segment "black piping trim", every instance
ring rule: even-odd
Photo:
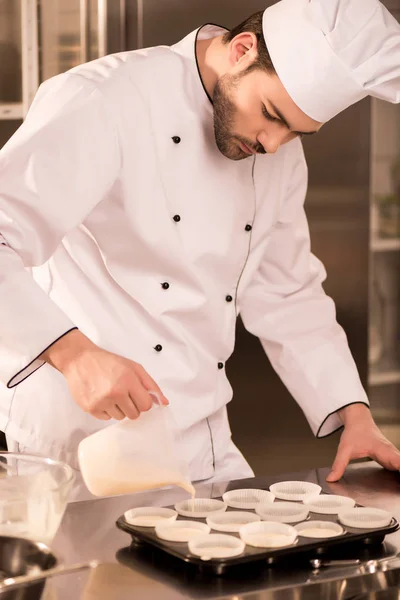
[[[245,269],[248,263],[251,252],[251,246],[252,242],[253,230],[257,212],[257,205],[256,186],[254,176],[255,167],[256,163],[256,156],[254,156],[252,168],[252,178],[254,193],[254,208],[252,224],[252,228],[248,235],[249,239],[248,248],[246,258],[236,284],[235,293],[235,308],[236,318],[238,315],[237,309],[238,291],[239,285]]]
[[[344,429],[344,425],[342,425],[338,427],[338,428],[331,432],[323,436],[318,436],[319,430],[317,434],[317,439],[325,439]],[[336,413],[331,413],[331,415],[335,414]],[[319,431],[322,427],[322,424],[320,428]],[[325,418],[325,420],[324,423],[326,420]],[[329,418],[328,416],[327,418]]]
[[[45,361],[36,368],[34,370],[30,371],[28,375],[27,375],[17,383],[13,384],[11,384],[12,381],[17,378],[17,376],[30,366],[34,361],[33,361],[18,373],[12,377],[12,379],[8,382],[7,387],[8,389],[12,389],[14,388],[24,381],[43,366],[45,363]],[[35,359],[33,360],[38,360],[36,359]]]
[[[7,384],[7,389],[11,389],[15,387],[27,379],[31,375],[41,367],[45,362],[45,361],[35,369],[18,382],[19,383],[12,384],[13,381],[31,365],[45,352],[53,345],[62,338],[70,332],[79,328],[77,327],[73,327],[61,335],[43,350],[27,365],[17,373],[13,376]]]
[[[198,61],[197,52],[197,46],[198,36],[201,30],[205,27],[209,25],[223,29],[225,29],[227,33],[230,30],[220,25],[213,23],[204,23],[198,30],[196,34],[194,46],[194,53],[196,65],[199,77],[200,80],[205,93],[211,104],[213,105],[213,102],[204,84],[201,74]]]
[[[213,462],[213,468],[215,472],[215,455],[213,438],[212,431],[209,423],[209,419],[208,418],[206,419],[209,430],[211,443],[212,452]]]
[[[369,405],[364,402],[363,402],[357,401],[359,402],[355,402],[349,403],[343,406],[329,414],[328,415],[324,420],[320,426],[317,433],[316,437],[319,439],[324,439],[332,435],[343,428],[344,428],[344,424],[332,432],[323,436],[320,436],[320,432],[323,426],[330,417],[338,412],[338,411],[348,407],[349,406],[357,404],[362,404],[368,408],[369,409]]]

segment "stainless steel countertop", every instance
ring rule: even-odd
[[[309,567],[297,565],[293,558],[289,568],[267,567],[245,573],[238,569],[227,577],[199,577],[170,561],[151,559],[142,552],[129,552],[130,536],[116,528],[115,521],[129,508],[148,505],[166,506],[188,497],[184,490],[174,489],[74,503],[69,505],[52,547],[58,558],[66,564],[89,559],[99,559],[103,564],[89,574],[85,573],[59,577],[48,583],[46,600],[123,600],[146,597],[152,600],[179,600],[190,598],[222,598],[258,600],[285,600],[291,598],[350,598],[364,590],[379,590],[391,583],[400,584],[400,559],[390,563],[390,573],[372,573],[356,579],[360,572],[354,567],[323,569],[316,573]],[[324,480],[330,470],[320,469],[213,485],[207,484],[196,484],[197,497],[218,497],[227,490],[242,487],[256,487],[267,488],[275,481],[286,479],[306,480],[320,484],[325,492],[350,496],[360,504],[386,509],[400,520],[400,474],[385,471],[374,462],[351,464],[340,483],[328,484]],[[386,537],[384,548],[374,551],[372,557],[392,556],[400,551],[400,531]]]

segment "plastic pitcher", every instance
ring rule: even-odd
[[[81,471],[86,485],[91,493],[97,496],[110,496],[144,491],[171,485],[178,485],[193,495],[194,489],[190,482],[187,465],[179,455],[177,440],[177,430],[169,408],[155,403],[150,411],[142,413],[137,420],[126,419],[103,429],[82,440],[78,449],[78,457]]]

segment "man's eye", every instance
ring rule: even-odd
[[[262,112],[264,117],[270,121],[275,121],[279,120],[277,118],[272,116],[267,110],[264,104],[262,106]]]

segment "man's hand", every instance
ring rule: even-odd
[[[374,460],[389,470],[400,470],[400,451],[384,436],[375,423],[367,406],[362,404],[354,404],[343,409],[337,412],[345,426],[341,437],[336,457],[331,472],[327,478],[327,482],[334,482],[339,480],[344,473],[351,459],[355,459],[368,457]]]
[[[73,330],[50,347],[41,357],[64,375],[66,379],[75,402],[86,412],[101,420],[108,420],[112,418],[119,420],[124,418],[135,419],[143,412],[149,410],[153,404],[154,398],[148,391],[156,392],[164,405],[169,403],[156,383],[140,364],[101,349],[78,330]]]

